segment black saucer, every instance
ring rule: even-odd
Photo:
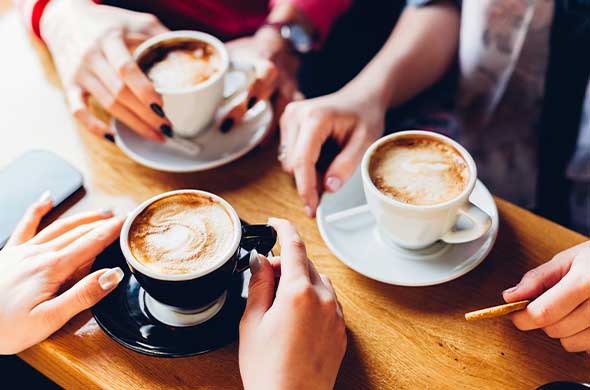
[[[159,322],[148,314],[140,301],[140,291],[143,292],[135,278],[131,273],[126,263],[117,240],[95,259],[92,270],[107,268],[119,267],[125,272],[125,276],[116,289],[91,309],[93,314],[100,327],[113,339],[122,345],[137,352],[148,355],[162,357],[183,357],[195,355],[214,350],[237,340],[239,323],[245,307],[247,292],[247,282],[242,274],[237,274],[234,282],[228,291],[227,299],[222,309],[211,319],[201,324],[190,327],[172,327]]]

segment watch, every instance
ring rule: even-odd
[[[305,54],[309,52],[313,49],[315,43],[315,39],[306,28],[299,24],[295,23],[266,23],[265,25],[273,28],[278,31],[283,39],[288,42],[295,51],[300,54]]]

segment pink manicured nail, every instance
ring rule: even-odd
[[[43,192],[39,199],[39,203],[45,203],[51,200],[51,193],[48,189],[47,191]]]
[[[124,273],[120,267],[117,267],[109,270],[99,277],[98,281],[101,288],[105,291],[109,291],[119,284],[124,277]]]
[[[342,180],[336,177],[332,176],[331,176],[326,179],[326,185],[327,189],[331,192],[335,192],[339,190],[342,186]]]
[[[251,272],[253,275],[259,271],[261,267],[261,262],[260,257],[256,249],[253,249],[250,254],[249,261],[250,268]]]
[[[313,211],[311,207],[306,205],[305,208],[305,210],[307,214],[309,217],[313,217]]]
[[[518,286],[514,286],[514,287],[509,288],[505,290],[504,290],[502,294],[510,294],[515,292],[518,288]]]

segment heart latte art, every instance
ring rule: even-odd
[[[228,258],[231,247],[235,229],[232,219],[225,207],[209,197],[196,194],[177,194],[156,201],[143,210],[134,220],[129,231],[129,246],[134,257],[141,263],[158,273],[173,274],[187,274],[214,268]]]

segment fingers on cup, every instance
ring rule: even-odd
[[[281,246],[281,281],[284,278],[303,278],[309,281],[310,277],[307,255],[305,245],[294,225],[287,220],[275,218],[270,218],[267,223],[277,231],[277,236]]]
[[[112,68],[116,70],[120,77],[138,99],[147,107],[154,103],[161,107],[163,103],[162,97],[155,89],[153,85],[145,74],[139,67],[132,57],[124,41],[122,33],[114,32],[105,37],[102,42],[102,50]]]
[[[53,203],[50,191],[45,191],[39,198],[39,199],[28,208],[14,230],[6,245],[7,247],[21,244],[33,238],[35,235],[42,219],[53,207]]]
[[[101,105],[112,115],[120,120],[139,134],[147,138],[156,142],[163,142],[164,138],[160,131],[155,129],[140,118],[124,106],[119,103],[116,99],[101,82],[95,75],[87,71],[80,73],[78,80],[81,86],[94,96]]]

